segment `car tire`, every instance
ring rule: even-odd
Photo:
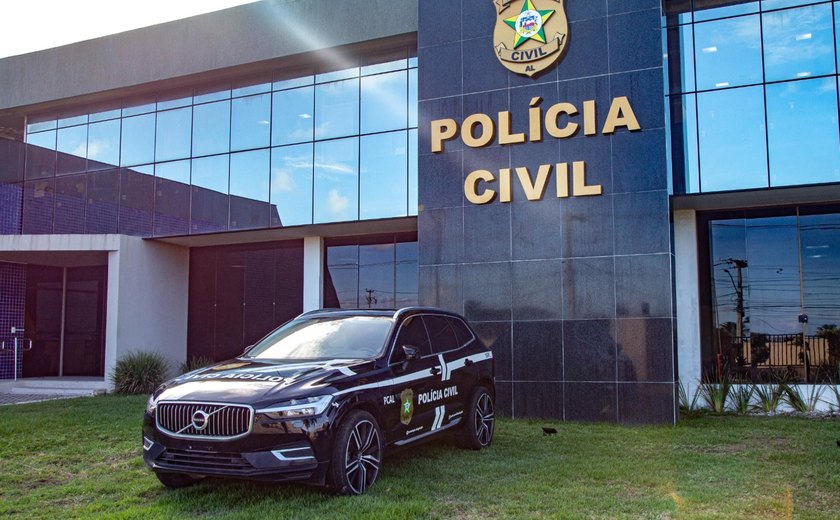
[[[478,450],[488,447],[492,442],[495,426],[495,415],[494,400],[492,395],[485,387],[477,387],[473,393],[465,418],[465,422],[459,433],[457,440],[460,447],[467,449]]]
[[[160,472],[154,472],[159,481],[166,487],[172,489],[178,489],[191,486],[197,483],[200,479],[187,474]]]
[[[335,493],[343,495],[363,495],[378,479],[382,459],[383,447],[381,430],[374,416],[364,410],[352,410],[342,421],[336,433],[330,468],[328,474],[328,485]]]

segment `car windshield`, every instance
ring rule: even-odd
[[[267,359],[358,359],[375,357],[383,350],[393,319],[382,316],[347,316],[343,317],[319,317],[291,321],[267,336],[246,353],[244,357]]]

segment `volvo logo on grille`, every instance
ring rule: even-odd
[[[199,410],[192,414],[192,426],[198,431],[202,431],[208,426],[209,422],[209,414],[208,414],[202,410]]]

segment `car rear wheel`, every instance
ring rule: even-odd
[[[465,419],[465,423],[458,438],[459,444],[462,448],[477,450],[482,449],[490,445],[493,439],[495,423],[495,414],[493,397],[485,387],[478,387],[474,392]]]
[[[381,432],[376,420],[370,413],[360,410],[354,410],[347,415],[337,430],[328,482],[331,489],[337,493],[345,495],[360,495],[365,493],[376,481],[378,477],[383,453]]]
[[[185,474],[162,472],[154,472],[159,481],[166,487],[172,489],[177,489],[187,487],[193,485],[201,479]]]

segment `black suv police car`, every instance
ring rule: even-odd
[[[384,452],[449,432],[454,433],[462,446],[478,450],[491,444],[494,431],[494,364],[492,354],[460,316],[440,310],[414,307],[393,311],[322,310],[306,313],[275,330],[235,359],[183,375],[160,386],[149,399],[143,425],[144,461],[166,487],[184,487],[205,476],[310,482],[327,485],[340,494],[362,494],[377,480]]]

